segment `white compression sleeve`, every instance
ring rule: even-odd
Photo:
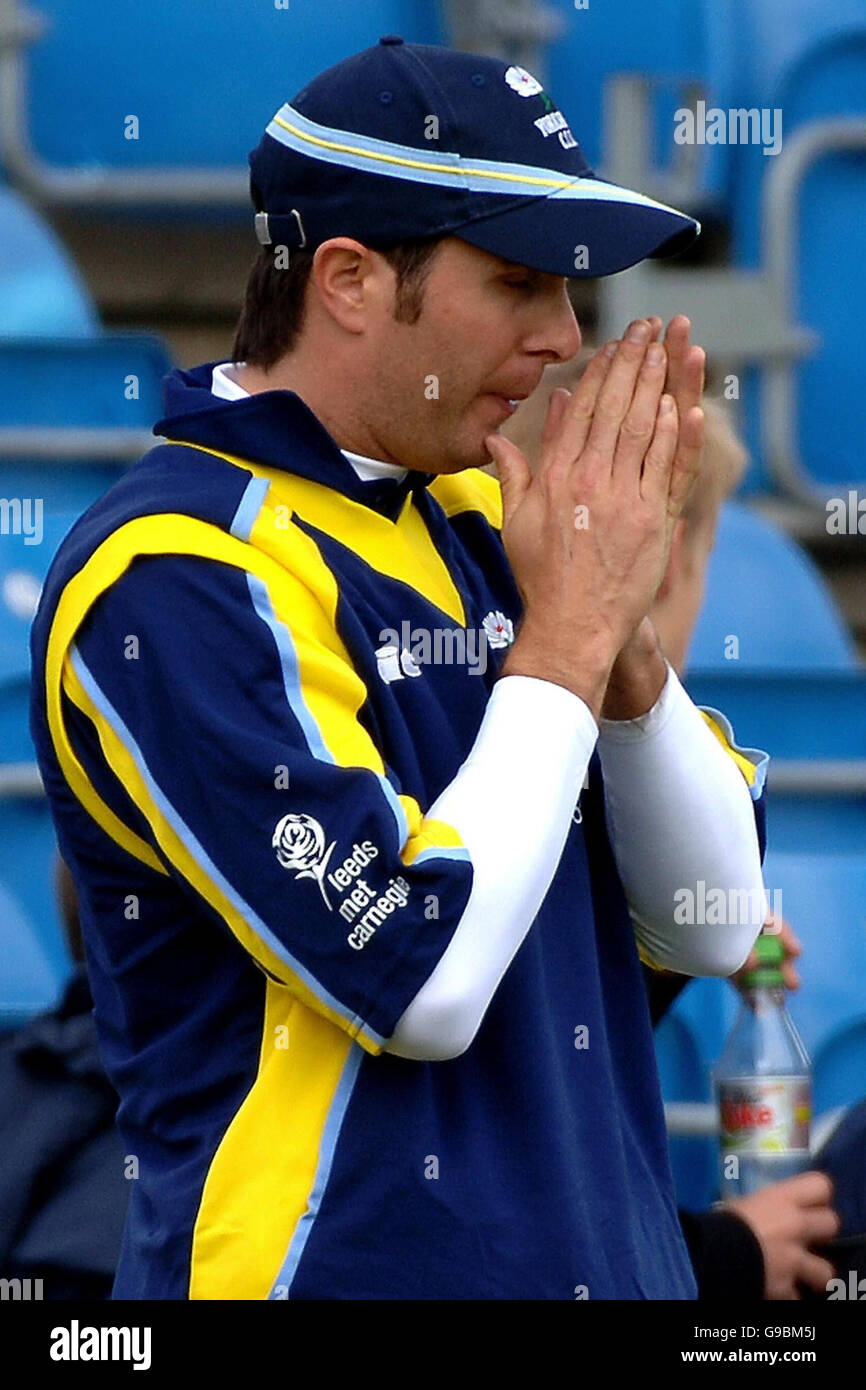
[[[477,739],[464,765],[426,813],[454,825],[470,853],[474,871],[470,898],[449,944],[433,972],[402,1016],[385,1050],[410,1059],[443,1060],[460,1055],[469,1046],[501,980],[531,926],[555,875],[597,737],[598,727],[586,703],[567,689],[535,677],[505,676],[496,681]]]
[[[640,945],[656,965],[686,974],[727,976],[740,967],[747,956],[764,920],[759,905],[766,902],[752,799],[742,772],[719,742],[669,666],[666,685],[654,708],[636,720],[600,721],[599,752],[604,779],[606,808],[611,841]],[[726,911],[701,924],[688,909],[688,903],[706,903],[712,890],[721,890]]]

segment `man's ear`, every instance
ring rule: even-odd
[[[667,566],[657,593],[657,600],[662,600],[667,598],[675,586],[680,575],[683,557],[684,540],[688,522],[682,515],[675,523]]]
[[[382,291],[376,282],[381,279],[372,252],[359,242],[347,237],[337,237],[322,243],[315,252],[311,274],[317,295],[323,309],[345,331],[357,334],[362,333],[371,307]]]

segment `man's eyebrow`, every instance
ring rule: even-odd
[[[540,281],[544,277],[544,273],[528,266],[515,262],[503,260],[500,274],[518,274],[536,281]]]

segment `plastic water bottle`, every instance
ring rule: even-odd
[[[770,1183],[790,1177],[810,1166],[811,1071],[809,1057],[787,1011],[782,973],[784,949],[777,935],[760,935],[755,945],[759,965],[743,978],[742,1004],[714,1073],[720,1120],[720,1194],[722,1199],[749,1194]]]

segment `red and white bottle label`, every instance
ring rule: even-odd
[[[722,1150],[735,1150],[769,1154],[808,1149],[811,1113],[811,1088],[807,1078],[761,1076],[752,1078],[721,1081],[718,1085]]]

